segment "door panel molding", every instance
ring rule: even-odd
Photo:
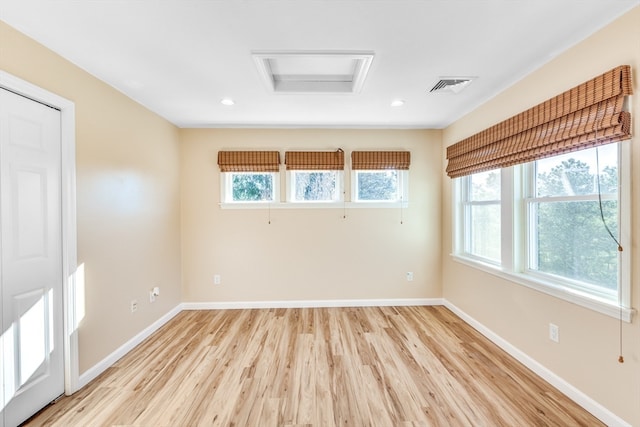
[[[77,295],[82,294],[77,288],[85,285],[77,281],[77,238],[76,205],[75,106],[73,102],[54,93],[0,70],[0,87],[10,91],[59,110],[61,118],[61,165],[62,233],[62,268],[65,281],[63,288],[64,338],[65,394],[70,395],[79,389],[78,336],[79,314],[83,309],[78,305],[85,303],[78,300]]]

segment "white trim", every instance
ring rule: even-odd
[[[248,202],[218,203],[221,209],[310,209],[365,209],[408,208],[410,203],[406,201],[400,202],[396,201],[392,202],[336,202],[332,201],[330,202]]]
[[[559,376],[531,357],[498,335],[469,315],[453,304],[444,299],[444,305],[456,315],[510,355],[526,366],[543,379],[566,395],[575,402],[610,427],[631,427],[631,425]]]
[[[443,305],[444,300],[440,298],[410,298],[406,299],[365,299],[343,300],[307,300],[275,301],[248,301],[226,302],[186,302],[182,304],[183,310],[210,310],[233,309],[258,309],[281,308],[315,308],[338,307],[364,307],[387,306],[420,306]]]
[[[76,190],[75,131],[75,104],[71,101],[12,75],[0,69],[0,86],[18,94],[50,106],[60,111],[61,119],[61,187],[62,209],[62,239],[63,277],[67,279],[63,285],[64,343],[63,347],[64,359],[65,394],[71,394],[79,389],[78,380],[78,349],[77,320],[75,316],[76,302],[75,288],[76,284],[77,256]]]
[[[178,314],[182,311],[182,303],[178,305],[135,336],[81,375],[79,378],[79,384],[80,388],[84,387],[133,349],[154,333]]]

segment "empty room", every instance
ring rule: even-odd
[[[636,129],[640,120],[640,0],[115,0],[0,0],[0,427],[35,426],[640,426],[640,148]]]

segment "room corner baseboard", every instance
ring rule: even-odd
[[[257,309],[280,308],[315,308],[338,307],[360,307],[383,306],[418,306],[443,305],[443,299],[439,298],[410,298],[406,299],[363,299],[341,300],[295,300],[273,301],[248,301],[226,302],[186,302],[182,304],[182,310],[208,310],[231,309]]]
[[[78,390],[85,386],[111,366],[165,324],[182,311],[182,303],[178,305],[117,349],[98,363],[79,376],[79,384]]]
[[[579,405],[610,427],[632,427],[631,425],[575,387],[522,351],[517,348],[453,304],[447,300],[443,298],[443,305],[503,350],[523,364],[549,383],[555,387]]]

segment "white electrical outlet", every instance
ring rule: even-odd
[[[131,300],[130,304],[130,308],[131,312],[132,313],[136,312],[138,308],[138,304],[137,300]]]
[[[407,272],[406,275],[406,280],[409,281],[413,281],[414,279],[414,273],[412,272]]]
[[[160,293],[159,287],[155,287],[150,291],[149,296],[149,298],[151,303],[155,302],[156,298],[157,297],[161,294]]]
[[[550,322],[549,327],[549,339],[555,342],[559,342],[559,327],[556,325]]]
[[[220,285],[221,283],[221,275],[217,274],[215,275],[214,276],[214,285]]]

